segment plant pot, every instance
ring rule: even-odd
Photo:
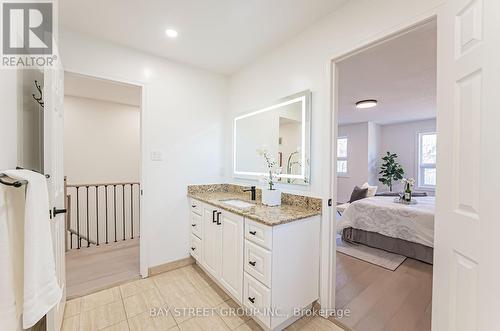
[[[275,190],[263,189],[262,192],[262,204],[269,206],[277,206],[281,205],[281,191],[274,189]]]

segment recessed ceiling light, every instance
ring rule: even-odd
[[[373,99],[369,99],[367,100],[363,100],[356,102],[356,108],[361,109],[366,109],[371,108],[377,106],[378,101]]]
[[[172,29],[167,29],[165,32],[168,37],[171,38],[177,38],[178,34],[178,32],[176,30]]]

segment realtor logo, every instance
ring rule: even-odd
[[[4,55],[52,55],[53,25],[53,4],[47,2],[43,3],[37,2],[4,2],[2,5],[2,27],[3,31],[2,36],[2,47]]]

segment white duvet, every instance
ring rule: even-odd
[[[353,202],[344,212],[337,226],[339,235],[342,230],[349,227],[378,233],[390,237],[398,238],[431,247],[433,247],[434,237],[434,227],[435,197],[416,197],[417,204],[413,205],[405,205],[394,202],[394,197],[371,197]]]

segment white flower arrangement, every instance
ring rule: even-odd
[[[402,182],[405,188],[408,184],[410,189],[410,190],[414,187],[415,183],[416,182],[414,178],[404,178],[403,177]]]
[[[278,165],[275,159],[270,155],[268,150],[266,146],[263,146],[259,149],[257,149],[257,153],[265,159],[266,165],[268,169],[268,175],[263,176],[263,179],[269,187],[269,190],[274,190],[274,186],[276,181],[279,179],[279,175],[281,174],[281,169]]]

